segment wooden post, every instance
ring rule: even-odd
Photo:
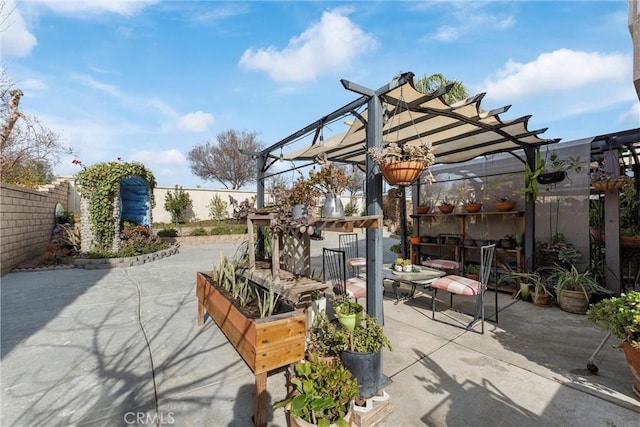
[[[257,427],[266,427],[267,423],[266,404],[267,375],[267,372],[263,372],[255,375],[255,385],[256,395],[255,404],[254,425]]]

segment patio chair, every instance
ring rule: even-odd
[[[447,259],[447,254],[444,252],[450,252],[453,248],[453,256],[456,257],[455,247],[461,244],[463,236],[458,234],[441,234],[438,236],[439,258],[435,259],[428,259],[421,262],[422,265],[444,271],[448,274],[458,274],[460,271],[460,264],[458,261]]]
[[[474,319],[467,325],[466,329],[469,330],[479,321],[481,322],[481,333],[484,334],[484,321],[485,317],[484,302],[484,294],[487,288],[495,253],[495,244],[482,246],[480,250],[480,280],[475,280],[460,276],[454,275],[445,276],[434,281],[431,285],[433,290],[432,299],[432,319],[435,319],[435,313],[436,295],[438,290],[443,290],[450,293],[450,307],[453,307],[453,294],[476,297],[476,303]],[[496,320],[497,323],[497,290],[494,288],[495,294]]]
[[[347,278],[346,273],[346,257],[344,251],[333,249],[323,248],[323,282],[329,282],[332,286],[333,290],[336,295],[346,295],[357,302],[358,298],[366,297],[366,281],[358,277]]]
[[[358,235],[355,233],[339,234],[339,249],[345,252],[346,260],[346,264],[351,267],[351,276],[360,276],[359,272],[361,267],[366,266],[366,258],[362,257],[359,257],[358,240]]]

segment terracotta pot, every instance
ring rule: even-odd
[[[591,296],[591,292],[587,292],[587,298],[585,298],[585,294],[581,291],[563,290],[558,298],[558,303],[561,309],[568,312],[576,314],[586,314]]]
[[[428,214],[430,210],[430,206],[418,206],[416,209],[417,214]]]
[[[438,208],[442,214],[448,214],[452,213],[455,207],[454,205],[439,205]]]
[[[640,236],[620,236],[620,242],[621,246],[626,247],[635,247],[640,246]]]
[[[502,201],[498,202],[494,202],[494,206],[497,211],[502,212],[508,212],[514,210],[517,202],[511,201],[500,202]]]
[[[476,213],[480,211],[482,207],[482,204],[480,203],[471,203],[469,204],[464,204],[463,207],[467,213]]]
[[[634,381],[632,388],[637,397],[640,398],[640,350],[635,349],[631,345],[626,342],[622,342],[622,347]]]
[[[410,185],[417,180],[424,169],[424,163],[415,161],[406,161],[402,162],[391,162],[383,163],[379,165],[381,173],[387,182],[392,185],[402,186],[406,186]]]
[[[412,236],[410,240],[411,244],[416,244],[420,243],[420,237],[418,236]]]

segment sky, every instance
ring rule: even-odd
[[[273,144],[359,97],[343,88],[340,78],[374,89],[384,86],[399,72],[412,71],[417,77],[439,73],[464,84],[471,95],[486,91],[481,107],[486,110],[512,105],[500,118],[507,120],[530,114],[529,129],[549,128],[541,137],[566,141],[640,127],[640,104],[632,82],[632,43],[628,28],[627,1],[407,1],[353,1],[349,2],[307,1],[160,1],[154,0],[30,1],[0,0],[0,63],[23,94],[21,111],[36,116],[77,152],[74,156],[63,156],[54,171],[61,176],[71,176],[80,170],[71,160],[78,159],[86,165],[118,159],[141,162],[155,174],[158,185],[211,188],[222,188],[220,182],[204,181],[191,173],[186,157],[189,150],[227,130],[254,132],[265,147]],[[347,130],[342,123],[331,124],[324,136]]]

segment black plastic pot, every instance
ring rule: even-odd
[[[567,175],[565,171],[557,171],[553,172],[549,172],[541,174],[537,178],[538,183],[545,185],[561,182],[565,179]]]
[[[371,353],[363,353],[344,350],[341,355],[343,365],[351,372],[353,377],[357,378],[359,391],[358,396],[364,398],[369,398],[377,394],[382,378],[382,351]]]

